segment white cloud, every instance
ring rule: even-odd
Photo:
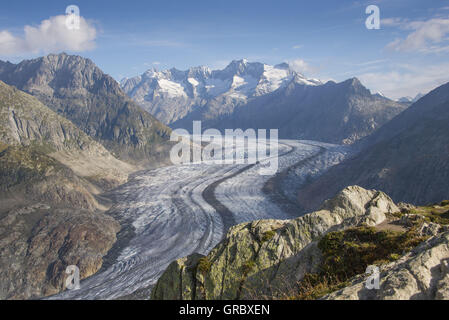
[[[374,92],[379,91],[383,92],[387,96],[396,99],[405,96],[414,96],[418,93],[425,93],[444,83],[449,82],[449,63],[443,63],[425,66],[403,65],[397,65],[394,70],[387,72],[370,72],[357,75],[361,82]]]
[[[387,62],[389,60],[385,59],[378,59],[376,60],[372,60],[359,63],[351,63],[348,65],[363,67],[368,66],[372,66]]]
[[[156,65],[160,65],[162,63],[158,61],[153,61],[155,62],[144,62],[143,65],[147,67]]]
[[[296,59],[294,60],[288,61],[288,63],[291,69],[302,74],[309,74],[309,75],[316,72],[315,68],[312,67],[302,59]]]
[[[78,52],[92,49],[95,47],[96,31],[95,27],[90,24],[82,17],[80,17],[80,28],[71,30],[66,25],[66,15],[59,15],[42,21],[39,26],[35,27],[27,25],[24,28],[24,36],[15,36],[6,30],[0,31],[0,55],[8,56],[15,55],[21,55],[31,53],[47,53],[65,50],[74,51]]]
[[[169,40],[143,40],[137,39],[139,40],[134,41],[134,44],[137,45],[149,47],[181,47],[185,46],[185,44],[181,42]]]
[[[389,18],[381,19],[381,26],[386,26],[391,27],[402,26],[409,21],[406,19],[394,17],[395,18]]]
[[[405,39],[396,39],[388,44],[387,48],[396,51],[417,51],[427,53],[435,53],[440,51],[440,44],[446,41],[449,34],[449,18],[433,18],[426,21],[410,21],[398,18],[391,18],[382,20],[383,25],[392,26],[396,26],[404,30],[412,30]]]
[[[299,49],[302,48],[302,45],[295,45],[291,48],[295,49]]]

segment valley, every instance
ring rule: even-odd
[[[72,291],[68,290],[49,299],[114,299],[129,295],[138,291],[149,300],[151,288],[172,261],[195,252],[206,254],[225,236],[227,229],[233,225],[258,219],[289,219],[302,214],[299,210],[295,215],[283,209],[282,200],[271,199],[263,192],[263,187],[272,176],[258,175],[259,164],[251,165],[240,164],[230,165],[188,164],[160,168],[137,173],[126,183],[109,194],[117,203],[109,212],[122,225],[122,229],[132,229],[131,235],[122,247],[114,248],[117,253],[115,259],[99,272],[81,282],[81,289]],[[282,181],[279,188],[290,189],[288,175],[296,175],[295,181],[304,181],[309,174],[320,174],[322,170],[349,152],[347,147],[309,141],[279,140],[279,172],[292,167],[291,171]],[[212,193],[214,197],[210,197],[211,191],[207,191],[210,186],[214,186]],[[119,233],[117,243],[121,243]],[[310,163],[306,159],[312,159]]]
[[[143,300],[146,311],[161,308],[164,317],[258,314],[258,306],[267,306],[267,316],[280,317],[278,311],[298,312],[304,306],[274,300],[449,300],[449,6],[437,1],[332,1],[234,1],[144,1],[108,2],[79,0],[69,5],[56,1],[29,2],[18,0],[6,5],[0,18],[0,300]],[[226,305],[210,306],[210,300],[226,300]],[[247,304],[246,300],[268,300],[263,305]],[[208,306],[195,305],[206,299]]]

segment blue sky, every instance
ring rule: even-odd
[[[288,61],[306,76],[341,81],[354,76],[359,77],[364,84],[373,91],[380,91],[392,98],[423,93],[449,80],[449,1],[435,0],[387,0],[347,1],[343,0],[287,1],[242,0],[140,1],[105,1],[101,0],[79,1],[30,1],[15,0],[4,7],[0,15],[0,59],[14,62],[47,54],[62,52],[74,53],[90,58],[107,73],[117,79],[142,73],[150,67],[187,69],[192,66],[206,65],[212,68],[223,68],[232,60],[241,58],[273,64]],[[55,17],[64,15],[66,7],[71,4],[79,6],[82,19],[82,34],[74,36],[65,32]],[[365,27],[366,7],[373,4],[380,8],[381,25],[379,30],[369,30]],[[46,26],[41,25],[43,20],[48,20]]]

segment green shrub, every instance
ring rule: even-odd
[[[206,274],[210,271],[212,264],[207,257],[203,257],[198,260],[198,266],[197,268],[201,274],[205,275]]]
[[[419,237],[414,228],[406,232],[384,231],[377,231],[375,228],[363,226],[364,227],[352,228],[341,231],[331,232],[327,234],[319,241],[318,246],[323,255],[323,260],[319,267],[319,272],[313,274],[309,273],[299,282],[298,295],[293,298],[298,299],[315,299],[345,286],[348,280],[356,275],[364,273],[368,265],[378,264],[382,264],[399,259],[402,254],[409,251],[420,243],[429,237]]]
[[[439,205],[418,207],[415,209],[413,209],[411,213],[420,215],[424,217],[426,221],[432,222],[444,225],[449,225],[449,207],[443,205],[447,201],[449,200],[444,200],[444,201],[438,204]]]
[[[270,231],[266,231],[263,235],[261,240],[263,241],[261,242],[265,242],[271,240],[275,235],[276,234],[275,231],[271,230]]]
[[[396,253],[392,253],[391,255],[390,253],[389,260],[395,261],[393,260],[397,260],[401,257],[400,255]]]
[[[255,266],[255,262],[252,260],[248,260],[243,264],[241,268],[242,272],[245,276],[247,275],[254,270]]]
[[[443,200],[440,204],[440,206],[449,206],[449,200]]]

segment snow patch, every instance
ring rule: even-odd
[[[179,96],[185,97],[187,96],[182,85],[178,83],[169,80],[163,79],[159,79],[158,82],[160,88],[159,91],[166,94],[170,97],[181,97]]]
[[[190,77],[190,78],[187,79],[188,82],[194,86],[198,86],[199,84],[199,82],[195,79]]]

